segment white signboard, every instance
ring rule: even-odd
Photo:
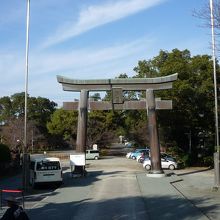
[[[73,166],[85,166],[85,154],[77,154],[73,155],[70,155],[70,165]]]

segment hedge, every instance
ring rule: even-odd
[[[0,143],[0,163],[10,162],[11,158],[10,150],[8,146]]]

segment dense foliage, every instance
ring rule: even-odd
[[[10,150],[7,145],[1,144],[0,142],[0,164],[8,162],[10,162],[11,159]]]
[[[139,61],[136,67],[134,67],[134,76],[131,78],[145,78],[158,77],[178,73],[178,80],[173,83],[173,88],[168,90],[159,91],[155,91],[155,96],[164,99],[169,99],[173,101],[173,109],[157,111],[159,133],[161,146],[170,152],[182,158],[185,164],[196,163],[209,163],[211,157],[214,150],[215,143],[214,118],[214,98],[212,61],[210,56],[206,55],[200,55],[192,56],[188,50],[182,50],[175,49],[170,52],[161,50],[157,56],[149,60],[145,60]],[[145,146],[149,145],[148,141],[147,118],[147,110],[119,110],[117,111],[89,111],[88,116],[88,133],[87,140],[88,146],[96,143],[100,146],[106,146],[113,142],[118,141],[121,134],[129,140],[134,142],[138,146]],[[61,147],[67,144],[72,148],[75,144],[77,132],[77,123],[78,111],[68,111],[61,109],[55,109],[56,104],[47,99],[39,97],[38,98],[28,97],[28,108],[29,130],[35,130],[35,138],[39,141],[46,140],[49,146],[52,142],[54,147],[58,145]],[[24,93],[20,93],[7,97],[0,98],[1,142],[7,143],[10,146],[15,146],[17,140],[22,140],[22,135],[24,112]],[[138,100],[145,97],[145,91],[124,91],[124,100]],[[107,92],[104,98],[97,92],[89,97],[96,101],[106,100],[111,101],[111,93]],[[119,74],[119,78],[129,78],[126,73]],[[29,133],[29,146],[31,143],[31,133]],[[217,63],[217,72],[219,75],[219,67]]]
[[[7,96],[0,98],[0,120],[1,142],[6,144],[12,149],[18,146],[21,148],[23,142],[24,130],[24,122],[25,106],[24,99],[25,95],[22,91],[22,93],[17,93],[9,97]],[[27,136],[28,146],[33,145],[34,140],[36,145],[41,142],[47,143],[48,138],[48,134],[46,124],[50,120],[50,116],[55,110],[56,104],[48,99],[40,97],[37,98],[28,96],[27,114],[28,118],[27,123]]]
[[[65,141],[70,141],[68,142],[73,143],[75,139],[76,141],[77,129],[77,122],[78,112],[76,111],[68,111],[64,110],[61,108],[62,109],[57,109],[51,116],[51,120],[47,122],[47,126],[49,133],[57,136],[61,136]]]
[[[172,52],[160,51],[159,55],[148,61],[140,61],[135,70],[138,73],[136,77],[149,77],[149,73],[155,77],[178,73],[178,80],[173,84],[173,89],[165,91],[159,91],[155,94],[163,99],[169,99],[173,100],[173,110],[158,111],[158,119],[162,145],[172,146],[176,145],[184,151],[189,153],[191,160],[201,162],[206,156],[211,155],[214,149],[214,111],[214,98],[212,61],[210,56],[204,55],[191,56],[190,52],[187,50],[182,51],[175,49]],[[219,66],[217,66],[217,72],[219,72]]]

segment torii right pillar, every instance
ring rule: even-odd
[[[164,176],[164,173],[161,167],[160,148],[159,140],[157,123],[156,116],[156,106],[155,102],[154,91],[151,89],[150,89],[146,90],[147,109],[148,113],[148,124],[150,144],[151,164],[151,170],[148,175],[149,176],[159,177]]]

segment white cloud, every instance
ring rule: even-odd
[[[53,73],[60,74],[64,72],[75,72],[79,74],[79,77],[82,77],[82,73],[91,73],[91,69],[103,68],[117,62],[118,64],[121,60],[134,58],[137,63],[137,55],[147,53],[147,49],[151,48],[154,43],[155,39],[153,41],[151,37],[144,36],[146,37],[141,38],[134,41],[112,45],[104,48],[89,48],[71,51],[59,52],[51,52],[51,53],[43,51],[39,52],[30,57],[30,72],[33,72],[38,75],[42,75],[49,72]],[[95,77],[98,75],[95,73],[91,76]]]
[[[2,73],[1,76],[1,81],[9,81],[15,77],[19,75],[19,73],[23,72],[24,74],[25,70],[25,62],[24,55],[21,54],[16,51],[10,51],[8,52],[4,51],[0,51],[0,61],[1,59],[0,66],[0,73]]]
[[[120,43],[103,48],[96,48],[92,47],[78,50],[61,52],[54,52],[38,51],[30,53],[29,62],[29,90],[31,96],[41,96],[50,98],[60,96],[59,93],[63,90],[58,84],[56,80],[56,75],[62,75],[73,78],[113,78],[120,73],[124,73],[132,70],[138,59],[144,59],[145,55],[150,51],[155,43],[155,37],[153,40],[149,35],[144,37],[130,42]],[[0,51],[0,72],[5,74],[1,74],[0,92],[1,96],[12,94],[19,92],[24,91],[25,62],[24,55],[16,51]]]
[[[115,21],[154,6],[161,3],[166,0],[121,0],[119,1],[112,1],[105,4],[100,5],[96,5],[90,6],[84,9],[79,13],[79,17],[77,22],[69,22],[65,23],[60,27],[58,28],[56,32],[49,36],[42,46],[43,48],[62,42],[85,32],[94,28],[105,24],[111,22]]]

